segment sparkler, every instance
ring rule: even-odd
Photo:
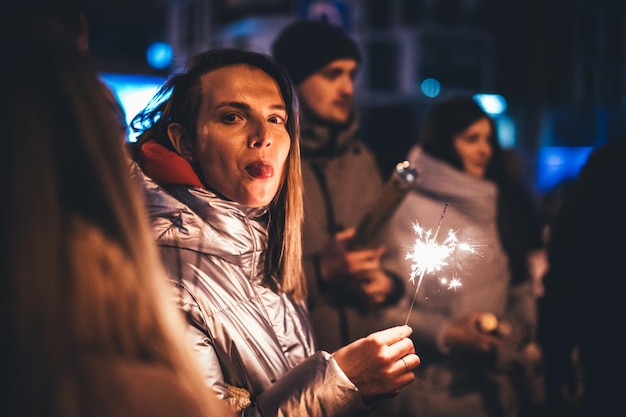
[[[417,294],[421,286],[425,274],[438,271],[448,264],[448,258],[457,251],[466,251],[474,253],[474,248],[468,243],[459,241],[454,231],[449,230],[447,237],[442,244],[437,243],[437,238],[450,200],[447,199],[436,229],[434,234],[431,239],[431,230],[426,231],[417,223],[414,224],[413,228],[418,237],[413,247],[413,251],[407,254],[406,259],[411,260],[412,262],[410,281],[414,284],[416,284],[416,288],[405,323],[407,326],[416,298]],[[447,287],[450,289],[459,287],[461,284],[459,278],[452,278]],[[414,281],[418,278],[417,284]]]
[[[363,218],[357,227],[354,235],[348,243],[350,250],[358,250],[372,247],[372,242],[386,222],[401,203],[413,184],[417,181],[418,175],[417,171],[412,167],[408,161],[404,161],[397,164],[394,171],[384,187],[375,204]]]

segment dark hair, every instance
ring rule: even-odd
[[[37,37],[41,41],[48,43],[53,42],[67,43],[85,53],[88,48],[88,36],[87,19],[83,0],[23,0],[19,1],[12,1],[2,9],[4,13],[0,15],[0,24],[4,32],[18,34],[27,33],[32,37]]]
[[[492,149],[492,156],[484,177],[494,182],[498,187],[498,231],[502,245],[508,256],[512,277],[512,282],[516,284],[526,281],[531,276],[526,259],[529,248],[541,247],[541,228],[533,197],[530,191],[513,170],[507,166],[516,155],[504,151],[498,142],[495,122],[471,96],[457,96],[434,106],[428,114],[423,125],[421,140],[423,150],[430,155],[447,162],[460,170],[464,170],[461,160],[454,147],[454,137],[479,120],[488,119],[493,133],[489,139]]]
[[[492,129],[492,135],[489,139],[493,151],[493,155],[485,176],[494,180],[500,179],[503,174],[502,157],[502,150],[497,138],[497,132],[494,120],[488,115],[471,96],[457,96],[435,105],[429,112],[424,120],[420,138],[423,150],[432,156],[447,162],[460,170],[464,170],[461,160],[454,147],[454,137],[462,132],[475,122],[481,119],[488,119]]]
[[[328,22],[312,20],[295,21],[283,29],[272,44],[272,56],[287,69],[294,83],[299,84],[313,73],[320,70],[329,63],[338,59],[352,59],[360,63],[361,55],[357,44],[342,28]]]
[[[145,142],[153,140],[168,149],[176,152],[168,136],[167,129],[170,123],[179,123],[191,134],[192,140],[196,140],[196,127],[203,97],[201,77],[209,72],[234,65],[247,65],[262,70],[276,81],[287,109],[287,120],[286,129],[292,140],[286,167],[286,176],[276,196],[270,204],[269,247],[266,262],[268,276],[277,275],[284,291],[299,299],[304,298],[306,291],[301,266],[302,183],[300,159],[299,104],[294,85],[285,70],[269,55],[246,50],[226,48],[210,50],[192,57],[184,71],[170,77],[160,89],[145,109],[135,116],[130,124],[133,132],[140,132],[137,142],[130,144],[131,157],[141,166],[142,162],[139,150]]]

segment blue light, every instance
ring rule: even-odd
[[[493,116],[499,115],[505,112],[507,107],[507,103],[503,96],[496,94],[477,94],[472,97],[478,102],[485,112]]]
[[[428,78],[423,80],[420,86],[422,91],[425,96],[432,98],[438,96],[441,90],[440,82],[434,78]]]
[[[548,146],[539,148],[537,156],[537,165],[536,188],[541,191],[548,191],[565,179],[573,179],[577,177],[581,169],[585,164],[589,156],[593,149],[591,146],[577,147],[557,147]]]
[[[504,148],[514,148],[516,144],[516,131],[515,122],[510,118],[504,115],[503,115],[495,119],[496,127],[497,125],[498,138],[500,145]]]
[[[104,82],[114,93],[124,110],[126,119],[128,125],[135,115],[141,111],[145,107],[165,81],[164,77],[130,74],[110,74],[100,74],[101,78]],[[128,141],[132,142],[136,141],[136,135],[129,130],[129,136]]]
[[[173,48],[167,43],[161,42],[157,42],[150,45],[147,50],[146,55],[146,59],[150,66],[156,69],[165,69],[172,63],[173,57]]]
[[[260,31],[261,21],[257,18],[245,18],[237,21],[227,26],[224,30],[224,34],[228,37],[233,39],[246,37],[251,36]]]

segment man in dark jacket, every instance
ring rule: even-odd
[[[395,303],[404,289],[402,281],[382,270],[380,260],[384,249],[372,241],[356,249],[350,240],[360,220],[372,209],[384,185],[374,154],[356,135],[358,121],[354,103],[355,79],[362,59],[357,45],[341,28],[319,21],[298,21],[284,28],[272,45],[272,53],[275,59],[286,68],[298,89],[301,106],[301,145],[305,211],[303,238],[304,265],[309,285],[309,304],[315,332],[321,348],[331,351],[369,333],[377,327],[377,311],[383,306]]]

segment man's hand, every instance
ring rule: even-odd
[[[337,282],[348,279],[354,279],[368,300],[368,304],[382,304],[391,290],[393,281],[381,268],[381,258],[384,252],[383,247],[353,251],[348,251],[348,241],[354,236],[355,228],[350,228],[336,234],[332,242],[320,256],[320,270],[322,281],[328,283]]]

